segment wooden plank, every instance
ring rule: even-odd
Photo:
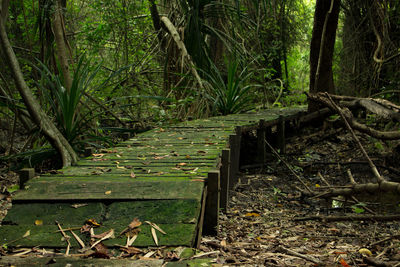
[[[62,200],[67,201],[90,200],[130,200],[153,199],[196,199],[200,201],[204,183],[200,181],[152,181],[148,182],[144,181],[116,182],[111,180],[98,182],[95,179],[93,182],[77,183],[74,181],[60,181],[56,183],[44,181],[39,181],[30,184],[29,190],[24,190],[18,191],[13,199],[15,201],[42,200]]]
[[[201,202],[195,199],[183,200],[163,200],[141,201],[133,201],[115,202],[109,205],[105,217],[104,216],[105,221],[103,225],[111,228],[115,228],[119,225],[127,225],[131,222],[133,218],[138,218],[141,222],[150,221],[157,224],[196,224],[200,215]]]
[[[220,197],[220,175],[219,171],[211,171],[208,176],[207,183],[207,192],[206,207],[204,219],[203,232],[209,235],[214,235],[217,233],[219,222],[219,211],[220,203],[219,205]]]
[[[23,204],[13,203],[12,209],[9,210],[3,221],[3,225],[9,224],[16,225],[29,225],[34,226],[36,220],[40,221],[39,224],[48,225],[54,225],[56,220],[57,221],[64,225],[75,225],[84,224],[85,221],[89,219],[94,219],[99,222],[100,222],[106,209],[104,204],[98,202],[96,203],[86,203],[78,208],[74,208],[71,203],[35,203]]]
[[[61,233],[56,225],[44,225],[40,226],[30,225],[4,225],[0,227],[0,244],[5,244],[11,247],[34,247],[38,246],[46,248],[66,248],[67,244],[62,238]],[[196,224],[159,224],[158,226],[166,232],[166,235],[157,232],[160,246],[168,245],[169,246],[186,246],[190,247],[194,244]],[[143,224],[140,228],[141,230],[133,245],[136,247],[144,247],[155,246],[153,238],[151,234],[151,225]],[[116,238],[104,241],[103,243],[109,247],[125,245],[126,243],[126,236],[118,236],[128,225],[120,225],[114,229],[116,234]],[[102,226],[94,229],[96,235],[110,230],[110,228]],[[70,241],[73,249],[79,249],[80,247],[75,238],[71,238]],[[79,232],[77,229],[75,232],[84,242],[87,242],[87,237]],[[63,228],[78,228],[83,225],[63,225]],[[21,237],[28,231],[30,231],[30,235],[26,238]]]
[[[222,151],[221,158],[220,179],[221,186],[220,203],[220,208],[226,211],[227,210],[229,195],[229,182],[230,184],[229,178],[230,158],[230,149],[225,149],[223,150]]]
[[[198,250],[200,248],[202,235],[204,224],[205,211],[206,207],[207,191],[207,186],[205,186],[203,192],[201,206],[200,217],[197,226],[197,234],[195,242],[195,246]]]

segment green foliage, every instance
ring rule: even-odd
[[[78,137],[80,138],[90,131],[93,126],[89,122],[91,118],[87,114],[83,115],[84,107],[83,109],[82,103],[83,97],[90,87],[94,78],[100,69],[101,64],[99,64],[92,69],[90,61],[86,61],[83,55],[77,65],[73,77],[72,85],[69,90],[64,87],[62,76],[53,73],[42,63],[40,63],[41,69],[37,68],[41,72],[42,78],[41,83],[37,84],[46,96],[52,112],[55,116],[56,121],[59,128],[68,141],[72,144],[76,144],[78,141]],[[100,115],[98,112],[94,117]]]
[[[239,61],[237,57],[231,57],[227,63],[227,70],[226,79],[225,81],[224,74],[212,63],[209,71],[203,70],[202,71],[206,78],[209,86],[209,90],[207,93],[207,97],[211,101],[215,111],[224,115],[242,112],[252,109],[252,102],[253,98],[249,91],[253,88],[260,86],[256,84],[248,84],[249,79],[252,75],[247,66],[243,67],[240,66]]]
[[[351,206],[352,210],[356,213],[358,214],[366,212],[365,211],[365,207],[368,206],[364,203],[360,202],[360,203],[355,204]]]

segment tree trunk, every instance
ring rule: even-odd
[[[329,1],[325,0],[317,0],[314,17],[314,23],[310,51],[310,93],[324,92],[333,93],[335,92],[333,77],[332,67],[334,47],[340,7],[340,0],[333,0]],[[310,100],[308,110],[311,112],[318,110],[318,104]]]
[[[25,81],[17,59],[8,38],[5,27],[6,14],[8,7],[9,0],[0,0],[0,4],[1,8],[0,12],[0,41],[2,49],[6,58],[6,61],[11,71],[15,81],[16,86],[34,123],[36,124],[53,147],[58,151],[62,159],[63,166],[68,166],[74,163],[78,160],[78,156],[65,138],[52,122],[42,109]]]
[[[69,92],[72,85],[72,79],[69,70],[69,66],[68,61],[66,40],[64,38],[63,12],[62,1],[60,0],[56,0],[55,7],[53,23],[53,30],[55,41],[57,48],[57,55],[61,69],[63,75],[64,85]]]

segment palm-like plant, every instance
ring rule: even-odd
[[[73,144],[81,134],[88,130],[87,117],[82,115],[82,105],[80,104],[85,93],[91,85],[94,78],[97,74],[101,65],[99,64],[92,69],[90,65],[90,61],[85,62],[83,55],[79,60],[74,73],[72,85],[68,91],[64,86],[63,77],[53,73],[42,63],[40,63],[41,67],[40,71],[42,75],[42,82],[37,84],[47,97],[49,103],[58,125],[61,131],[68,141]]]
[[[208,88],[207,96],[211,101],[215,111],[224,115],[242,112],[250,110],[253,98],[249,91],[253,88],[261,86],[257,84],[249,84],[248,82],[253,73],[249,70],[247,66],[241,67],[240,61],[235,57],[231,57],[227,63],[227,72],[225,80],[224,75],[214,64],[211,64],[211,71],[201,70],[207,80]]]

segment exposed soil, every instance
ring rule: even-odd
[[[347,200],[341,199],[336,201],[305,197],[298,189],[305,190],[302,185],[282,162],[270,153],[267,165],[262,169],[250,168],[242,171],[239,183],[231,193],[229,209],[221,214],[218,235],[214,237],[203,237],[200,249],[204,256],[212,258],[215,266],[233,265],[238,266],[315,266],[319,264],[329,266],[400,266],[400,226],[397,220],[384,221],[364,220],[323,221],[314,219],[299,221],[295,219],[313,216],[339,216],[343,218],[356,215],[366,216],[370,214],[381,215],[398,214],[399,199],[389,198],[384,194],[360,196],[358,204],[351,199]],[[331,185],[345,185],[350,183],[347,173],[349,169],[357,183],[374,182],[373,175],[365,159],[350,134],[340,126],[329,128],[307,128],[288,140],[287,151],[283,158],[308,186],[315,191],[327,186],[318,173]],[[400,181],[400,170],[395,168],[398,161],[395,142],[387,143],[377,141],[363,135],[359,135],[362,143],[382,174],[389,180]],[[10,198],[3,189],[16,181],[16,174],[11,172],[1,174],[0,217],[10,205]],[[179,260],[179,255],[167,256],[157,248],[151,257],[168,260]],[[390,204],[381,204],[383,200]],[[145,250],[144,255],[152,250]]]

